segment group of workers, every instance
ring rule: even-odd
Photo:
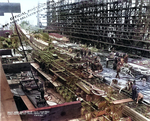
[[[101,62],[101,60],[99,56],[95,55],[93,55],[90,49],[84,48],[82,49],[78,52],[77,53],[75,57],[76,58],[80,58],[80,61],[81,59],[84,63],[83,65],[79,65],[78,69],[81,71],[81,78],[85,78],[84,73],[82,73],[83,67],[87,69],[87,71],[89,74],[88,78],[92,78],[93,77],[93,73],[96,71],[101,72],[103,71],[103,68],[100,62]]]
[[[83,49],[80,50],[80,53],[82,58],[85,57],[90,56],[92,54],[91,51],[91,50],[83,48]]]
[[[95,71],[102,72],[103,70],[103,68],[100,62],[100,58],[97,56],[93,56],[91,50],[85,49],[81,49],[80,52],[77,53],[76,57],[80,57],[85,59],[86,60],[85,64],[87,69],[90,74],[88,78],[92,78],[93,76],[93,72]],[[121,56],[119,56],[119,53],[115,53],[113,52],[109,55],[112,56],[108,59],[112,60],[111,59],[114,61],[113,65],[113,69],[117,71],[116,78],[120,78],[119,74],[121,70],[121,68],[123,65],[128,63],[128,55],[126,53]],[[139,92],[138,93],[137,85],[136,87],[135,82],[132,82],[128,81],[128,86],[129,88],[127,89],[131,89],[132,87],[132,99],[137,101],[135,102],[138,103],[138,102],[143,100],[143,94]],[[145,83],[144,84],[145,86]]]
[[[113,69],[117,71],[117,73],[115,77],[118,78],[120,78],[119,74],[121,70],[121,68],[123,65],[128,63],[128,55],[126,54],[121,55],[123,56],[118,55],[120,54],[118,53],[111,52],[109,56],[110,57],[106,59],[107,63],[106,67],[107,65],[108,67],[108,61],[112,61],[110,60],[114,61],[113,65]],[[142,93],[140,92],[139,91],[135,83],[135,81],[131,82],[130,79],[127,84],[128,84],[128,92],[131,88],[132,90],[132,99],[136,101],[137,104],[138,102],[143,100],[143,96],[144,97]],[[146,78],[143,78],[142,81],[144,87],[146,84]]]
[[[116,78],[120,78],[119,74],[122,66],[123,66],[123,65],[128,63],[128,55],[127,54],[123,54],[123,56],[121,57],[115,57],[113,65],[113,69],[116,70],[117,70]],[[137,101],[135,102],[138,103],[138,102],[143,100],[143,94],[140,92],[139,92],[135,83],[135,81],[131,82],[132,81],[128,81],[128,84],[130,88],[129,87],[129,91],[132,87],[132,99]],[[143,83],[144,86],[146,81],[146,80],[144,77],[142,81]],[[117,52],[116,54],[118,56],[119,56]]]
[[[91,55],[91,53],[92,55],[91,50],[83,48],[78,52],[77,53],[76,57],[79,57],[84,58]]]
[[[100,62],[100,59],[97,55],[96,58],[95,56],[93,60],[87,60],[85,64],[86,64],[87,68],[90,68],[93,72],[97,70],[98,72],[102,72],[103,70],[103,68]]]
[[[90,49],[86,49],[84,48],[79,51],[81,52],[77,52],[76,58],[77,57],[78,58],[82,58],[82,60],[85,60],[85,64],[84,65],[88,68],[89,68],[93,71],[94,71],[98,70],[99,72],[103,71],[103,70],[102,66],[100,62],[101,60],[99,56],[93,56],[93,55]]]

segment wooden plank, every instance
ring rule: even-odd
[[[56,73],[60,72],[64,72],[66,70],[62,69],[62,70],[53,71]]]
[[[21,96],[22,99],[29,110],[31,109],[35,109],[35,108],[28,98],[28,97],[24,95],[25,96]]]
[[[79,82],[75,84],[87,93],[87,94],[91,94],[91,89],[86,85],[82,82]]]
[[[58,74],[56,73],[51,69],[48,69],[55,74],[57,76],[64,81],[68,81],[67,80]]]
[[[40,66],[36,63],[31,63],[31,67],[32,66],[36,69],[40,68],[38,67]]]
[[[39,65],[36,63],[31,63],[31,66],[34,68],[41,74],[50,82],[56,87],[59,86],[63,85],[61,83],[54,81],[56,82],[52,81],[52,78],[48,75],[39,69]]]
[[[131,117],[132,121],[150,121],[150,120],[143,115],[139,113],[133,109],[129,108],[131,107],[125,106],[124,105],[122,113],[127,116],[130,117]]]
[[[116,104],[118,104],[128,102],[130,102],[134,100],[132,98],[128,98],[128,99],[116,100],[111,103]]]

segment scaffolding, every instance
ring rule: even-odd
[[[96,45],[99,48],[107,49],[109,46],[113,46],[117,50],[122,50],[127,53],[146,57],[150,57],[150,40],[149,36],[150,32],[150,0],[76,0],[72,1],[68,0],[59,0],[58,2],[52,1],[47,2],[47,17],[48,27],[46,28],[53,29],[62,35],[66,35],[72,41],[81,42],[83,43]]]

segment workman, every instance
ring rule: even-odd
[[[135,102],[138,103],[138,102],[143,100],[143,96],[144,97],[142,93],[141,93],[137,90],[137,86],[135,85],[135,81],[133,84],[131,82],[132,86],[132,99],[137,101]]]
[[[143,78],[142,80],[143,86],[146,86],[146,78]]]
[[[128,55],[127,54],[123,54],[124,63],[128,63]]]
[[[86,57],[87,51],[85,48],[84,49],[83,53],[84,57]]]
[[[139,92],[137,96],[137,102],[136,103],[140,102],[138,101],[143,101],[143,97],[144,97],[142,93]]]
[[[113,69],[116,70],[117,68],[118,59],[119,58],[115,57],[113,65]]]
[[[83,49],[80,50],[81,57],[83,57]]]
[[[42,88],[40,89],[41,95],[41,99],[44,99],[44,89]]]
[[[82,65],[80,65],[79,64],[78,69],[81,73],[83,69],[84,69]]]
[[[88,56],[92,55],[91,54],[91,50],[88,50]]]
[[[123,66],[123,64],[120,58],[118,58],[117,67],[117,71],[116,78],[120,78],[119,74],[121,69],[121,66]]]
[[[90,69],[88,69],[89,77],[88,75],[89,80],[91,78],[93,78],[93,71]]]
[[[113,61],[115,57],[115,53],[112,51],[109,55],[107,59],[106,57],[106,67],[108,67],[108,63],[109,61]]]
[[[115,54],[112,50],[111,53],[109,55],[109,59],[114,59],[115,55]]]
[[[91,70],[94,71],[95,70],[95,66],[93,62],[91,62]]]
[[[96,63],[96,67],[98,71],[98,72],[102,72],[103,70],[103,68],[101,64],[100,63]]]
[[[137,91],[137,86],[134,84],[130,85],[132,86],[132,99],[135,100],[136,100],[138,92]]]
[[[134,83],[130,80],[128,80],[127,84],[127,88],[128,92],[132,87],[132,83]]]
[[[101,61],[101,60],[99,56],[96,56],[94,59],[95,62],[98,63]]]
[[[79,57],[80,53],[79,55],[79,52],[77,52],[76,57]]]
[[[118,80],[114,79],[113,79],[110,84],[110,86],[115,85],[113,84],[117,85],[118,84]]]
[[[82,71],[80,74],[80,78],[85,79],[86,77],[85,73]]]
[[[74,59],[73,61],[73,57],[72,56],[69,60],[70,63],[73,63]]]

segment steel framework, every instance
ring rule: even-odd
[[[84,1],[82,0],[77,0],[73,2],[68,0],[60,0],[57,2],[51,1],[47,2],[47,16],[48,28],[56,30],[57,32],[68,36],[70,40],[90,44],[97,45],[97,47],[105,49],[112,45],[116,50],[122,50],[127,53],[134,54],[140,56],[150,57],[150,42],[149,38],[150,30],[150,0],[91,0]]]

